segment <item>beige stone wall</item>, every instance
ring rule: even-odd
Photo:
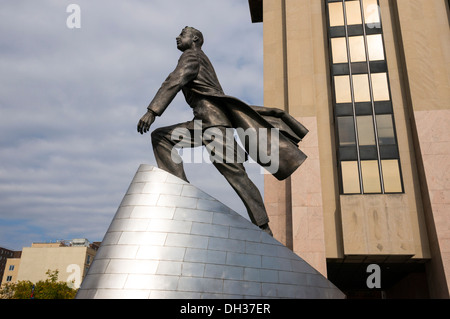
[[[271,107],[275,107],[286,110],[287,103],[286,98],[286,86],[284,42],[283,44],[284,34],[281,1],[264,1],[264,22],[263,26],[264,38],[264,105]],[[291,236],[285,234],[290,231],[291,227],[285,225],[291,223],[285,214],[291,211],[286,199],[287,193],[287,182],[280,182],[271,175],[266,175],[265,179],[264,192],[265,205],[270,219],[270,226],[276,237],[282,243],[291,248],[291,244],[287,242]]]
[[[449,109],[450,97],[450,35],[448,9],[444,0],[399,0],[396,2],[404,50],[404,56],[412,106],[414,111],[435,110],[442,110]]]
[[[308,160],[291,176],[291,191],[293,246],[294,251],[317,269],[321,273],[326,276],[327,272],[326,267],[326,256],[323,206],[322,191],[322,185],[319,155],[319,148],[317,131],[317,121],[316,117],[299,117],[298,120],[311,130],[302,142],[302,149],[308,156]]]
[[[430,254],[422,200],[418,166],[416,159],[416,151],[409,112],[407,95],[408,85],[402,70],[403,61],[400,52],[402,51],[401,36],[399,32],[400,27],[397,21],[397,14],[395,8],[391,0],[380,0],[383,25],[386,55],[387,60],[396,129],[405,194],[407,201],[410,217],[412,234],[414,239],[415,253],[413,257],[415,259],[430,258]]]
[[[430,253],[431,258],[428,274],[431,297],[449,297],[450,277],[450,224],[449,220],[450,202],[449,164],[450,160],[449,125],[450,115],[450,38],[449,15],[448,7],[445,1],[435,0],[398,0],[395,4],[396,21],[398,25],[398,35],[402,43],[400,51],[408,114],[411,119],[412,135],[414,145],[425,218],[430,246]]]
[[[36,248],[53,248],[65,246],[63,244],[59,242],[54,242],[56,243],[32,243],[31,247]]]
[[[282,10],[282,1],[275,1],[264,1],[264,21],[263,25],[264,41],[263,45],[264,53],[264,102],[265,106],[281,108],[286,110],[287,104],[287,94],[285,67],[285,53],[284,34]]]
[[[420,149],[421,162],[423,166],[422,179],[424,182],[423,189],[426,205],[428,230],[430,235],[430,242],[432,258],[429,275],[433,283],[431,293],[433,297],[444,297],[448,298],[449,294],[450,280],[450,169],[450,109],[442,110],[418,111],[414,112],[415,122],[417,128],[418,142]]]
[[[49,279],[46,273],[49,270],[53,271],[58,269],[59,273],[58,281],[66,281],[69,279],[74,277],[76,271],[76,267],[79,267],[81,277],[76,279],[76,284],[81,284],[81,280],[84,275],[86,264],[86,260],[88,251],[90,255],[95,257],[95,251],[87,247],[24,247],[22,253],[19,271],[17,276],[17,280],[29,280],[32,282]],[[90,261],[92,262],[93,258],[92,256]]]
[[[343,209],[342,214],[343,235],[345,255],[350,256],[354,255],[369,256],[372,261],[382,262],[392,260],[399,260],[403,255],[403,261],[415,255],[415,249],[413,233],[411,227],[411,222],[407,195],[401,194],[391,194],[387,195],[353,196],[341,196],[341,201]],[[392,256],[396,258],[387,257]]]
[[[446,110],[422,111],[415,112],[415,116],[419,141],[424,167],[424,173],[427,180],[427,188],[431,206],[438,242],[440,249],[447,279],[450,278],[450,177],[450,109]]]

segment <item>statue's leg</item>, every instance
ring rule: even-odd
[[[196,145],[192,136],[190,128],[193,125],[192,122],[186,122],[166,127],[162,127],[154,130],[151,134],[153,150],[158,167],[188,182],[184,169],[182,160],[176,151],[172,151],[174,147],[179,148],[185,147],[189,148],[199,146],[202,144]]]
[[[262,226],[268,223],[269,219],[267,214],[261,194],[259,190],[256,186],[250,179],[247,174],[244,165],[240,163],[214,163],[213,164],[226,179],[244,203],[250,218],[253,223],[258,226]]]
[[[208,148],[208,144],[214,144],[214,150],[215,152],[211,158],[213,164],[229,183],[236,192],[243,202],[251,220],[254,224],[262,228],[271,235],[270,229],[268,226],[269,220],[260,191],[247,175],[245,168],[242,162],[242,156],[238,156],[238,145],[234,138],[227,141],[225,138],[216,138],[213,140],[208,140],[204,138],[203,142],[207,147],[207,149],[213,149],[212,147]],[[221,127],[216,127],[222,131],[222,136],[226,137],[225,128]],[[225,154],[221,158],[218,158],[217,153]],[[233,158],[226,157],[225,153],[228,157],[229,154],[234,154]]]

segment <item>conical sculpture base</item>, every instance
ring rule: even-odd
[[[100,248],[77,294],[77,299],[169,298],[174,299],[191,298],[344,298],[343,293],[318,272],[290,250],[234,211],[197,188],[166,172],[149,165],[141,165],[138,170],[103,240]]]

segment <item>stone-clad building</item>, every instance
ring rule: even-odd
[[[309,156],[307,160],[292,177],[281,183],[268,174],[265,178],[265,200],[275,237],[289,247],[325,275],[350,297],[395,297],[448,298],[450,281],[450,55],[449,1],[442,0],[249,0],[252,22],[263,22],[264,42],[264,106],[283,108],[304,124],[310,131],[299,147]],[[381,289],[370,290],[367,286],[367,266],[374,263],[380,266]]]

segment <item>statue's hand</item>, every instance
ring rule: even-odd
[[[142,116],[138,123],[137,127],[137,131],[142,134],[143,134],[149,131],[150,127],[153,123],[155,120],[155,115],[153,112],[149,111],[147,113]]]

